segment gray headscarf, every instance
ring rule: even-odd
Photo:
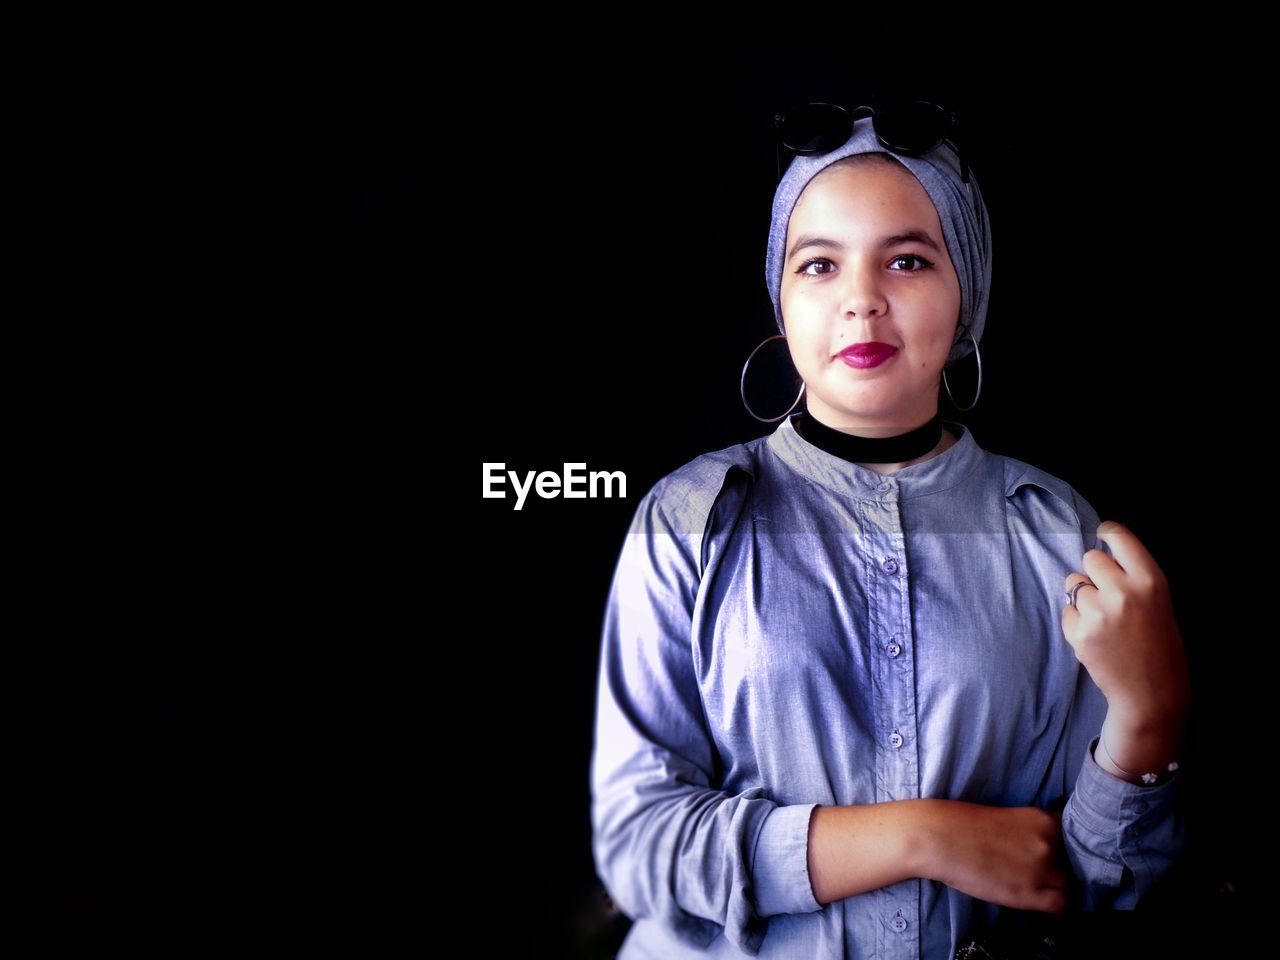
[[[855,121],[852,135],[842,146],[826,154],[798,156],[791,162],[775,192],[766,261],[766,278],[779,330],[785,333],[780,300],[787,228],[791,214],[804,187],[824,168],[845,157],[858,153],[883,152],[895,157],[920,181],[936,208],[949,255],[959,279],[962,298],[961,319],[976,340],[981,339],[987,313],[992,261],[989,215],[971,168],[967,187],[961,179],[958,157],[949,146],[941,145],[920,158],[897,154],[878,142],[869,117]],[[949,364],[972,352],[972,344],[963,326],[957,330],[958,341],[948,356]],[[977,205],[968,195],[971,187]]]

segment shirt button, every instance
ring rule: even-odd
[[[904,744],[904,739],[901,734],[895,731],[890,735],[889,740],[890,744],[895,748],[899,748]]]
[[[892,484],[886,481],[880,483],[876,489],[881,493],[885,493],[889,492],[892,488]]]
[[[907,926],[907,922],[905,918],[899,915],[893,919],[892,924],[893,929],[897,932],[901,932],[905,930]]]
[[[901,645],[895,641],[891,641],[887,646],[887,653],[892,658],[898,657],[902,651]]]
[[[882,566],[885,571],[891,574],[896,573],[898,569],[898,563],[895,558],[889,557],[884,560]]]
[[[1135,804],[1135,811],[1139,814],[1145,814],[1148,810],[1148,805],[1146,801],[1138,800]]]

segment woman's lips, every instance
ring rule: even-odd
[[[839,358],[852,367],[863,369],[877,366],[896,354],[897,348],[887,344],[876,342],[869,342],[852,345],[838,354]]]

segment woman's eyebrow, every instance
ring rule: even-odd
[[[911,242],[922,243],[941,255],[941,249],[927,231],[915,228],[879,238],[879,246],[883,248]],[[842,242],[814,235],[801,235],[786,258],[790,259],[802,249],[811,246],[827,247],[842,251],[846,248]]]

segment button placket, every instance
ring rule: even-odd
[[[867,565],[867,598],[872,644],[865,652],[871,656],[870,671],[871,692],[876,716],[876,797],[880,802],[918,798],[921,792],[916,745],[916,680],[912,612],[907,570],[907,541],[898,486],[890,477],[865,484],[859,506],[864,523],[861,530]],[[919,887],[906,882],[870,894],[883,904],[877,956],[896,957],[919,947],[911,927],[919,913]]]

